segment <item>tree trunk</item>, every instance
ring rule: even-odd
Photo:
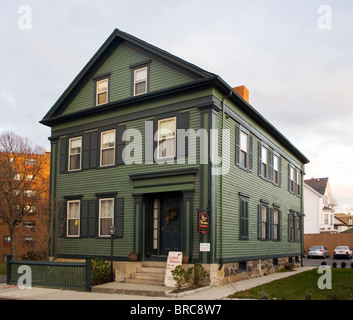
[[[16,249],[17,245],[16,247],[17,237],[15,227],[9,224],[9,233],[11,241],[10,253],[13,257],[15,259],[17,258],[16,253],[17,255]]]

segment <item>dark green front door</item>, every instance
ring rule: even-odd
[[[160,200],[160,230],[159,253],[161,255],[168,255],[168,251],[181,251],[181,222],[182,199],[181,195],[172,193],[167,196],[161,197]]]
[[[165,259],[169,251],[181,251],[181,238],[182,234],[181,230],[182,222],[182,192],[171,192],[169,193],[162,193],[146,195],[145,197],[146,201],[146,220],[145,257],[148,259]]]

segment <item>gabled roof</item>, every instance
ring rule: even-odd
[[[246,101],[230,86],[220,77],[184,60],[146,42],[116,28],[113,32],[68,87],[49,111],[40,122],[45,125],[52,126],[60,122],[79,117],[99,112],[104,109],[98,107],[61,116],[60,112],[66,105],[74,93],[79,89],[82,82],[105,58],[106,54],[116,45],[120,42],[127,41],[140,48],[167,61],[191,75],[195,80],[191,82],[172,89],[137,96],[105,105],[104,110],[106,111],[119,105],[124,105],[136,101],[145,100],[157,97],[160,95],[170,94],[170,92],[176,92],[187,89],[197,88],[204,85],[211,85],[217,88],[223,94],[227,97],[251,118],[261,126],[299,159],[304,163],[309,163],[309,160],[280,132]]]
[[[306,184],[319,193],[319,194],[324,195],[325,193],[328,181],[328,180],[327,176],[326,178],[313,178],[305,180],[304,181],[305,185]]]
[[[87,74],[97,66],[109,50],[118,43],[123,41],[127,41],[143,49],[168,61],[190,73],[195,78],[207,79],[216,77],[217,76],[202,69],[163,50],[118,29],[115,29],[104,43],[68,87],[41,121],[42,124],[49,125],[49,119],[56,116],[70,96],[80,84]]]

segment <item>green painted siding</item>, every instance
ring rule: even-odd
[[[150,165],[146,164],[121,165],[113,168],[102,168],[86,170],[82,172],[64,173],[60,173],[60,155],[56,157],[57,165],[57,172],[56,197],[57,201],[63,200],[65,196],[83,195],[82,200],[96,200],[95,193],[118,192],[117,197],[124,198],[124,234],[123,238],[114,240],[114,254],[120,257],[126,257],[133,250],[135,221],[134,214],[134,201],[133,197],[134,189],[134,183],[129,177],[130,174],[147,172],[157,172],[163,170],[173,170],[181,168],[195,167],[195,164],[188,164],[187,160],[185,165],[170,165],[166,164],[162,165],[155,163]],[[96,238],[82,238],[78,239],[72,238],[58,238],[56,244],[56,253],[68,255],[85,255],[110,256],[110,239]],[[191,182],[189,177],[186,179],[187,186],[185,189],[195,188],[193,206],[194,210],[199,207],[199,190],[200,178],[198,172]],[[152,118],[144,118],[124,123],[127,129],[138,129],[142,134],[142,138],[144,142],[145,121],[154,119]],[[200,126],[200,116],[197,108],[181,111],[190,113],[190,126],[198,130]],[[183,182],[186,178],[174,177],[172,183]],[[194,234],[197,234],[197,218],[194,214]],[[198,247],[198,238],[194,237],[194,249]],[[163,192],[168,191],[166,187],[161,187],[156,191]],[[138,191],[149,192],[152,190],[144,189]],[[140,186],[140,182],[135,182],[135,186]],[[59,139],[58,146],[59,151],[61,139]],[[143,143],[142,155],[144,155],[144,145]],[[199,148],[197,147],[197,155],[199,154]]]
[[[230,130],[231,140],[230,146],[231,162],[230,170],[228,174],[218,178],[218,222],[217,235],[218,233],[218,244],[223,243],[221,252],[221,245],[217,245],[217,257],[221,256],[225,259],[230,258],[237,258],[251,256],[276,255],[296,253],[301,253],[301,243],[288,242],[288,218],[289,210],[302,213],[301,198],[296,195],[291,194],[288,190],[288,160],[282,157],[282,184],[280,188],[272,183],[261,178],[258,173],[258,146],[260,139],[252,133],[253,141],[252,149],[253,155],[253,168],[252,172],[248,172],[240,168],[235,163],[235,126],[240,124],[229,117],[224,117],[224,128]],[[281,234],[282,241],[262,240],[258,240],[258,206],[261,200],[268,202],[268,208],[274,208],[273,204],[279,205],[282,213]],[[249,240],[239,240],[240,233],[239,229],[240,213],[240,201],[239,192],[249,196]],[[266,132],[253,123],[252,126],[266,136]],[[222,124],[222,115],[220,111],[218,125],[220,128]],[[243,116],[246,121],[251,122],[244,114]],[[223,193],[222,197],[220,192],[221,188],[221,182]],[[251,125],[247,128],[251,133]],[[236,106],[231,107],[236,111]],[[219,143],[221,143],[221,137],[219,137]],[[221,212],[224,213],[221,220]]]
[[[130,66],[147,61],[149,57],[134,49],[124,44],[120,44],[106,60],[96,73],[85,83],[83,87],[63,113],[63,115],[95,107],[95,83],[94,78],[111,72],[110,81],[110,90],[109,94],[110,98],[109,102],[123,100],[132,96],[132,72]],[[192,79],[181,72],[170,67],[158,60],[153,59],[149,65],[149,92],[152,92],[169,88],[192,81]]]

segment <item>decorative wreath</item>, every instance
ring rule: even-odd
[[[173,207],[172,205],[168,207],[166,213],[166,222],[169,223],[171,221],[175,221],[177,219],[178,215],[178,208],[174,206]]]

